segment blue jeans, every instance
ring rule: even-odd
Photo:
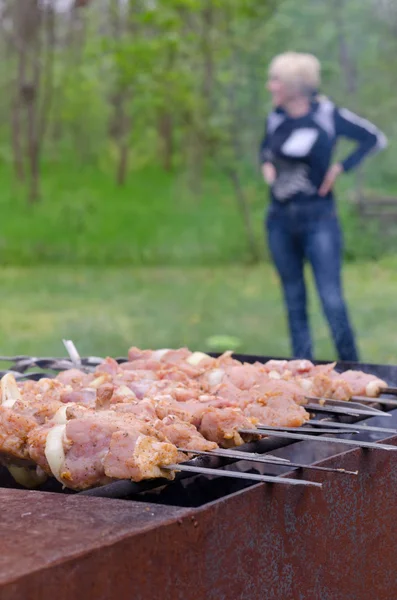
[[[306,287],[304,276],[304,264],[306,260],[310,263],[323,310],[328,321],[340,360],[351,361],[358,361],[358,354],[343,294],[341,279],[342,253],[343,247],[342,236],[333,200],[319,199],[306,202],[272,203],[266,221],[270,251],[282,283],[287,311],[293,352],[293,356],[311,359],[313,355],[312,342],[308,320]]]

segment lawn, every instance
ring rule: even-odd
[[[241,215],[230,182],[218,173],[213,177],[209,176],[200,183],[200,190],[193,191],[184,173],[167,173],[158,168],[147,168],[133,173],[122,188],[116,186],[112,174],[95,167],[79,167],[72,163],[45,165],[42,184],[42,199],[34,205],[27,205],[25,190],[14,182],[9,171],[0,165],[0,209],[2,217],[0,232],[0,263],[4,265],[23,266],[35,266],[43,264],[140,266],[177,265],[181,266],[243,263],[249,261],[250,255]],[[266,194],[264,185],[252,169],[244,188],[254,224],[260,254],[264,254],[262,224]]]
[[[145,347],[173,347],[187,345],[193,349],[211,350],[209,338],[214,335],[236,336],[240,342],[238,351],[284,356],[289,352],[282,302],[277,281],[271,266],[263,264],[255,267],[179,268],[139,268],[49,267],[27,268],[5,267],[0,272],[2,284],[0,354],[63,355],[62,337],[72,338],[82,354],[109,355],[124,355],[130,345]],[[363,361],[397,362],[397,333],[395,329],[397,285],[397,263],[389,260],[380,263],[348,264],[345,270],[346,290],[359,338]],[[311,311],[318,358],[333,359],[334,353],[317,301],[311,293]]]
[[[217,171],[206,173],[199,184],[192,185],[186,172],[167,173],[155,167],[141,169],[131,173],[124,187],[116,187],[112,173],[93,165],[82,166],[71,160],[60,163],[43,162],[42,199],[36,205],[27,205],[25,190],[16,184],[7,168],[0,163],[0,211],[2,217],[0,231],[0,264],[11,266],[37,266],[45,264],[100,266],[180,266],[244,265],[252,262],[243,221],[233,188],[227,178]],[[397,253],[396,236],[391,236],[388,240],[380,234],[377,221],[362,223],[348,199],[352,194],[352,178],[341,179],[339,190],[339,209],[344,227],[347,259],[365,260],[384,255],[386,250]],[[241,182],[252,221],[258,256],[266,256],[263,232],[263,219],[268,192],[253,166],[241,169]]]

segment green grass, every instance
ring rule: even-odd
[[[158,265],[177,264],[182,265],[245,262],[249,260],[249,252],[241,217],[232,189],[228,181],[217,174],[216,178],[205,178],[200,193],[194,194],[184,175],[171,174],[155,168],[148,168],[131,173],[124,188],[117,187],[113,180],[114,173],[92,166],[81,167],[56,164],[44,166],[41,202],[27,207],[25,190],[20,186],[16,186],[7,170],[0,168],[0,264],[14,265],[61,264],[112,265]],[[262,223],[266,192],[254,174],[245,187],[255,224],[259,247],[263,246]]]
[[[271,266],[262,265],[257,267],[177,268],[83,268],[73,269],[68,267],[2,268],[0,274],[2,284],[0,354],[23,353],[37,355],[60,355],[64,353],[61,341],[63,337],[72,338],[82,354],[108,355],[124,355],[130,345],[145,347],[175,347],[187,345],[193,349],[210,350],[208,339],[214,335],[236,336],[240,341],[239,351],[280,356],[290,353],[279,286]],[[397,333],[394,326],[396,316],[395,299],[397,292],[397,261],[391,260],[376,264],[347,265],[345,272],[346,290],[359,340],[363,360],[397,363]],[[317,301],[311,294],[311,313],[318,358],[333,359],[334,353]]]
[[[167,173],[155,167],[132,171],[125,186],[121,188],[114,183],[113,166],[78,165],[76,160],[43,163],[42,201],[30,207],[26,202],[26,192],[20,185],[16,185],[5,165],[0,165],[0,265],[24,266],[46,264],[82,265],[155,266],[163,265],[198,266],[245,264],[250,263],[250,253],[240,211],[230,182],[219,172],[208,173],[195,191],[186,173]],[[397,250],[396,237],[392,236],[389,241],[379,235],[376,222],[362,224],[348,200],[351,178],[342,179],[339,194],[339,205],[345,233],[347,259],[364,260],[377,258],[389,251]],[[255,231],[259,257],[266,257],[263,230],[263,218],[268,194],[265,186],[254,169],[243,166],[241,176]]]

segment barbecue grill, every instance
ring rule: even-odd
[[[298,441],[275,436],[239,448],[240,452],[266,453],[301,464],[358,472],[356,477],[337,472],[309,470],[216,456],[200,456],[187,464],[198,468],[302,479],[323,484],[322,489],[256,483],[248,480],[181,472],[173,482],[156,480],[139,484],[123,481],[78,493],[62,489],[60,484],[51,480],[35,492],[20,489],[5,469],[0,470],[0,493],[3,518],[0,525],[3,548],[0,558],[0,599],[24,598],[45,600],[56,594],[58,598],[125,598],[178,600],[235,598],[324,600],[380,598],[394,600],[397,596],[397,555],[393,546],[397,531],[396,474],[396,453],[341,446],[338,442]],[[383,441],[396,446],[397,436],[377,429],[397,429],[397,410],[376,404],[392,417],[333,415],[321,424],[339,422],[360,432],[353,435],[348,433],[342,438],[365,442]],[[56,358],[14,357],[4,366],[4,372],[13,372],[17,378],[50,376],[61,369],[70,368],[70,361]],[[339,363],[338,370],[355,368],[376,375],[392,386],[397,386],[397,366]],[[236,355],[237,359],[247,362],[266,362],[270,357]],[[100,359],[93,357],[81,361],[86,368],[95,367]]]

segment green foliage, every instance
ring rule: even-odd
[[[323,91],[342,104],[360,112],[383,127],[390,140],[389,150],[365,166],[365,186],[383,193],[397,194],[397,176],[395,171],[397,130],[395,93],[397,42],[391,21],[378,12],[372,0],[351,0],[332,4],[326,0],[233,0],[169,0],[162,2],[130,1],[117,29],[118,18],[105,3],[95,3],[80,17],[70,42],[70,15],[58,15],[55,60],[54,98],[42,160],[42,200],[37,206],[27,207],[24,187],[16,184],[10,173],[14,158],[10,146],[10,98],[3,96],[0,132],[0,208],[3,217],[0,238],[0,261],[4,264],[72,263],[101,264],[206,264],[250,261],[247,236],[229,173],[237,175],[255,229],[254,235],[262,255],[266,256],[262,225],[267,193],[257,173],[257,151],[269,102],[265,86],[267,64],[274,54],[289,49],[315,52],[323,62]],[[377,222],[361,222],[349,200],[355,180],[347,179],[340,188],[340,209],[346,238],[346,255],[349,260],[363,260],[397,252],[396,236],[384,237]],[[357,76],[357,91],[347,94],[346,74],[341,63],[340,43],[342,32]],[[6,90],[15,77],[17,65],[15,49],[4,57],[0,80]],[[114,184],[120,163],[120,140],[129,147],[128,177],[123,189]],[[126,119],[119,124],[118,136],[111,131],[117,120],[117,100],[121,96]]]

